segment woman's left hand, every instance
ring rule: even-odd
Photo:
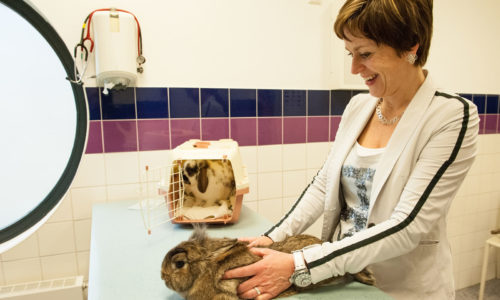
[[[289,278],[294,273],[294,262],[292,254],[289,254],[265,248],[250,248],[251,252],[262,257],[262,260],[250,265],[226,271],[224,275],[224,279],[245,277],[250,276],[254,276],[240,284],[237,290],[239,297],[245,299],[253,299],[264,300],[271,299],[275,297],[290,286]]]

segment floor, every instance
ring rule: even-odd
[[[486,282],[485,291],[483,300],[500,300],[500,279],[493,279]],[[456,300],[477,300],[479,293],[479,284],[472,286],[456,291]]]

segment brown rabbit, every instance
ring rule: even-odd
[[[161,276],[167,287],[175,291],[188,300],[203,300],[207,299],[228,300],[239,299],[236,290],[238,285],[248,278],[222,280],[223,273],[230,269],[251,264],[262,258],[251,253],[245,242],[241,242],[236,239],[222,238],[211,238],[206,235],[205,226],[194,225],[195,229],[191,237],[169,251],[164,258],[161,269]],[[307,235],[296,235],[288,238],[281,242],[274,243],[268,247],[274,250],[290,253],[294,250],[301,249],[309,245],[321,243],[320,239]],[[366,270],[354,275],[355,280],[371,285],[375,282],[372,273]],[[288,296],[303,290],[313,288],[334,279],[328,279],[322,282],[300,289],[293,285],[278,296]]]

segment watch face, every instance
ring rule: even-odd
[[[308,286],[312,283],[310,274],[306,272],[302,272],[304,273],[299,273],[294,276],[294,284],[299,287],[304,287]]]

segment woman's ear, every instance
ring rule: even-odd
[[[419,48],[419,44],[418,43],[416,44],[412,47],[408,53],[412,53],[412,54],[416,55]]]

